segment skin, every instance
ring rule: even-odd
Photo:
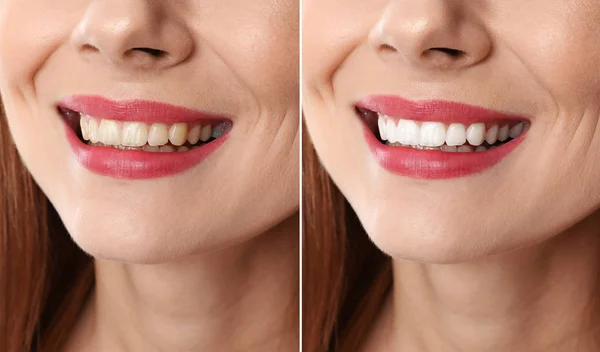
[[[596,59],[600,53],[599,28],[600,6],[593,1],[498,1],[424,0],[326,1],[306,0],[303,6],[303,107],[307,126],[321,161],[354,209],[373,242],[394,260],[395,289],[373,330],[365,350],[424,351],[597,351],[594,333],[598,318],[596,303],[597,297],[600,214],[600,85]],[[352,106],[360,98],[375,94],[391,94],[414,100],[441,99],[455,101],[525,116],[532,122],[523,144],[493,168],[472,176],[443,180],[417,180],[389,173],[375,161],[364,139],[362,125]],[[461,50],[467,54],[459,59],[431,49],[438,47]]]
[[[198,350],[273,350],[297,345],[296,326],[281,321],[289,316],[297,292],[298,176],[298,6],[296,1],[181,1],[171,2],[135,0],[88,1],[66,0],[48,2],[7,0],[0,2],[0,88],[12,136],[27,167],[55,207],[75,242],[96,259],[98,287],[69,350],[104,351],[153,350],[185,351]],[[225,144],[199,165],[183,173],[152,180],[119,180],[94,174],[77,163],[66,140],[63,123],[56,111],[56,103],[63,97],[75,94],[96,94],[115,100],[141,99],[159,101],[231,117],[234,125]],[[130,48],[147,47],[168,52],[167,60],[160,60]],[[257,302],[268,297],[269,310]],[[128,326],[125,331],[106,327]],[[147,325],[133,323],[143,318]],[[248,334],[230,334],[237,329]],[[266,322],[258,327],[254,321]]]

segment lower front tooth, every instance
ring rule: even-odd
[[[475,151],[478,152],[488,151],[487,150],[487,148],[483,146],[478,146]]]
[[[144,151],[151,152],[159,152],[160,150],[158,146],[157,146],[146,145],[142,147],[143,152]]]
[[[166,146],[161,146],[159,149],[160,152],[175,152],[175,148],[173,146],[169,145],[164,145]]]
[[[445,144],[440,147],[441,151],[450,152],[457,152],[458,150],[459,149],[455,146],[450,146]]]
[[[184,152],[189,151],[189,148],[186,146],[183,146],[179,147],[177,151],[180,152]]]
[[[471,146],[467,145],[463,145],[458,147],[458,152],[473,152],[473,148]]]

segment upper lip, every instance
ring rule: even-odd
[[[385,115],[393,118],[414,120],[417,121],[433,121],[446,123],[458,123],[469,124],[481,122],[502,121],[529,121],[526,117],[515,115],[457,102],[440,100],[429,100],[413,101],[398,96],[386,95],[372,95],[358,101],[355,106],[360,109],[367,110]]]
[[[168,123],[177,123],[212,120],[221,121],[229,121],[230,119],[226,117],[160,102],[141,100],[130,100],[114,101],[100,96],[90,95],[73,95],[61,99],[57,105],[59,108],[66,109],[91,116],[95,118],[122,121],[133,121],[151,123],[165,122]]]

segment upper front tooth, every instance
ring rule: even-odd
[[[381,115],[379,115],[378,118],[378,123],[380,138],[383,140],[387,140],[386,126],[386,122],[385,118]]]
[[[465,125],[458,123],[452,123],[448,128],[446,135],[446,144],[449,146],[459,146],[465,144],[466,140],[466,134]]]
[[[467,130],[466,135],[467,139],[471,145],[476,146],[478,146],[482,144],[484,140],[485,136],[485,124],[483,123],[476,123],[471,125],[470,125]]]
[[[522,132],[524,127],[524,123],[520,123],[510,128],[509,132],[509,136],[512,138],[517,138]]]
[[[200,138],[201,141],[205,142],[209,140],[211,138],[212,134],[212,127],[209,123],[209,125],[204,126],[201,131]]]
[[[148,139],[148,144],[151,146],[159,146],[167,144],[169,141],[169,130],[167,124],[157,123],[153,123],[149,130]]]
[[[446,139],[446,132],[444,124],[440,122],[424,122],[420,129],[420,135],[419,144],[422,146],[437,147],[443,145]]]
[[[503,125],[499,130],[498,136],[498,140],[502,141],[503,143],[509,136],[509,125]]]
[[[115,146],[121,144],[121,129],[119,123],[116,121],[105,119],[103,119],[100,123],[98,130],[98,140],[106,145],[111,145]]]
[[[89,126],[88,119],[87,119],[82,116],[80,118],[80,126],[83,140],[89,140]]]
[[[397,142],[397,136],[395,132],[396,128],[396,125],[393,120],[389,119],[388,119],[386,123],[386,128],[385,126],[386,131],[387,139],[390,143],[394,143]]]
[[[188,142],[192,145],[196,144],[199,142],[201,133],[202,127],[201,125],[195,125],[195,126],[191,128],[188,134]]]
[[[491,145],[495,143],[497,141],[499,133],[499,129],[498,125],[493,125],[486,133],[485,138],[486,142]]]
[[[98,141],[98,121],[94,118],[89,117],[88,128],[88,134],[90,142],[95,143],[99,142]]]
[[[397,142],[407,145],[418,145],[420,141],[420,128],[415,121],[409,120],[400,119],[398,122],[395,135],[396,135]]]
[[[147,143],[148,139],[148,128],[146,124],[137,122],[127,122],[123,124],[122,139],[121,144],[125,146],[141,147]]]
[[[188,127],[186,123],[179,123],[172,125],[169,130],[169,139],[173,145],[177,146],[181,146],[182,145],[186,142],[188,133]]]

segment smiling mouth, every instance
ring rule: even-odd
[[[57,110],[82,143],[93,147],[112,148],[122,150],[130,150],[150,152],[186,152],[207,145],[224,136],[231,128],[231,122],[214,120],[177,123],[158,122],[152,123],[147,123],[136,121],[123,121],[99,118],[66,108],[58,106]]]
[[[477,152],[484,152],[512,142],[527,131],[530,126],[530,122],[526,120],[503,119],[467,124],[456,122],[419,121],[389,116],[379,112],[356,106],[355,111],[363,120],[379,142],[387,146],[396,147],[447,152],[451,153],[456,152],[470,153]]]

